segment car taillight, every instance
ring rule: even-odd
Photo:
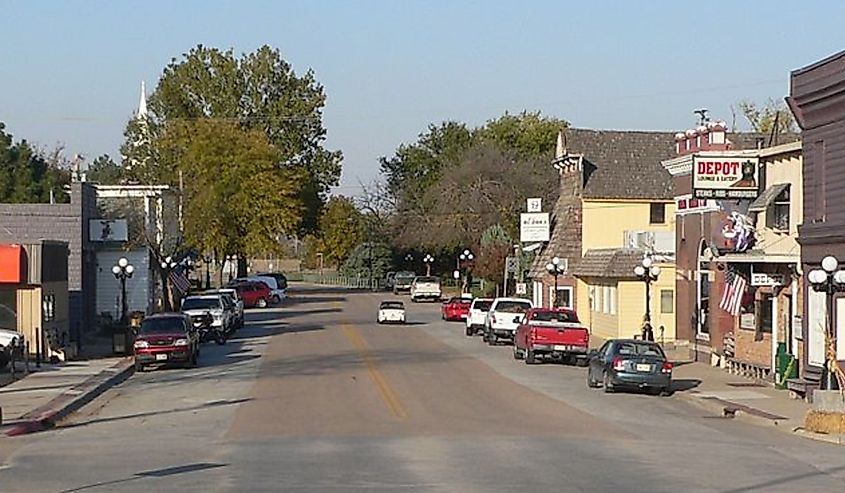
[[[664,362],[664,363],[661,370],[662,373],[667,374],[671,373],[673,368],[673,364],[670,362]]]
[[[145,340],[136,340],[134,343],[134,348],[139,349],[147,348],[149,347],[149,343]]]
[[[617,356],[612,361],[612,366],[615,371],[624,371],[624,361],[621,357]]]
[[[533,339],[532,340],[536,338],[537,331],[535,327],[531,327],[529,331],[529,338]]]

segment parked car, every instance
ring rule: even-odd
[[[561,360],[570,364],[575,363],[586,365],[589,345],[589,330],[583,326],[574,310],[563,308],[533,308],[522,317],[514,338],[513,354],[515,359],[524,359],[527,364],[534,364],[540,358],[547,358]]]
[[[644,389],[649,390],[656,394],[669,394],[671,390],[671,382],[673,366],[667,359],[661,347],[655,342],[631,339],[615,339],[607,341],[599,350],[593,350],[590,354],[587,384],[590,388],[604,387],[605,392],[612,392],[619,389]]]
[[[396,273],[394,277],[393,292],[395,294],[399,294],[405,292],[410,293],[413,282],[416,277],[417,277],[415,273],[410,271],[401,271]]]
[[[386,273],[385,280],[385,285],[388,290],[393,290],[394,284],[395,284],[395,280],[396,272],[391,271]]]
[[[233,331],[235,324],[234,306],[227,308],[222,294],[207,294],[205,295],[193,295],[185,297],[182,301],[181,307],[181,311],[193,319],[197,319],[207,314],[212,315],[212,327],[225,333]]]
[[[235,279],[229,283],[229,287],[246,282],[261,282],[268,286],[271,292],[268,301],[274,304],[277,304],[287,297],[286,288],[280,288],[278,282],[274,277],[264,276],[250,276],[246,277]]]
[[[478,333],[483,333],[485,325],[487,313],[494,300],[489,298],[476,298],[471,302],[466,322],[466,336],[472,336]]]
[[[255,275],[258,277],[270,277],[275,279],[278,289],[287,291],[288,287],[288,279],[283,273],[275,272],[272,273],[268,272],[266,273],[260,273]]]
[[[187,315],[179,313],[161,313],[146,317],[139,328],[134,343],[134,360],[135,370],[141,372],[148,364],[166,364],[175,363],[180,364],[187,368],[195,366],[198,362],[199,352],[198,334],[191,328],[191,320]]]
[[[402,301],[394,300],[389,301],[382,301],[380,304],[377,317],[377,321],[379,324],[392,323],[399,323],[404,324],[406,320],[406,317],[404,305]]]
[[[245,281],[235,284],[231,287],[236,290],[243,301],[245,308],[254,308],[252,307],[264,308],[268,306],[271,298],[271,291],[269,287],[262,282]]]
[[[219,289],[206,291],[204,294],[218,294],[228,295],[232,300],[234,304],[235,321],[236,329],[242,328],[244,324],[244,302],[236,288],[221,288]]]
[[[501,338],[507,341],[512,341],[518,325],[518,320],[529,310],[533,307],[532,301],[520,298],[495,298],[486,316],[485,325],[484,340],[491,345],[496,345]]]
[[[439,278],[432,276],[417,276],[413,281],[411,287],[410,294],[412,302],[416,302],[423,300],[439,301],[442,296],[440,282]]]
[[[13,348],[14,350],[22,340],[23,336],[15,330],[5,329],[0,329],[0,369],[5,368],[9,363],[11,361]]]
[[[445,301],[441,306],[441,319],[448,321],[464,321],[467,319],[472,301],[472,299],[465,297],[452,297]]]

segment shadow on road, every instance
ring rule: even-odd
[[[683,392],[691,390],[699,386],[703,382],[699,379],[673,379],[672,381],[671,388],[672,392]]]
[[[244,403],[252,400],[252,398],[235,399],[211,401],[203,404],[158,411],[153,411],[101,418],[92,419],[90,420],[59,425],[56,430],[64,428],[77,428],[96,424],[120,421],[149,417],[204,410],[223,406],[236,405]]]
[[[171,467],[157,470],[147,471],[136,473],[132,476],[125,478],[91,484],[71,489],[62,490],[62,493],[72,493],[97,488],[125,483],[149,477],[165,477],[199,471],[224,467],[228,467],[228,464],[212,463],[197,463]]]

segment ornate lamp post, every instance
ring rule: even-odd
[[[827,256],[822,259],[821,265],[822,269],[817,269],[811,270],[808,274],[808,280],[815,291],[826,293],[826,321],[825,354],[827,354],[827,347],[832,337],[836,337],[840,334],[834,334],[832,314],[835,294],[839,292],[845,292],[845,270],[840,270],[838,260],[833,256]],[[825,375],[825,386],[828,391],[833,388],[833,368],[830,367],[832,363],[826,356],[824,369]]]
[[[546,266],[547,271],[554,276],[554,292],[552,303],[552,307],[558,307],[558,276],[565,272],[565,268],[561,264],[561,259],[556,256]]]
[[[647,254],[642,260],[641,265],[634,267],[634,272],[637,277],[645,283],[645,313],[643,327],[643,339],[653,341],[654,339],[653,330],[651,326],[650,297],[650,284],[658,279],[661,270],[659,266],[654,265],[652,257]]]
[[[122,257],[118,260],[117,264],[113,266],[112,271],[116,279],[120,280],[121,290],[121,316],[120,320],[122,325],[126,325],[127,319],[128,305],[126,291],[126,279],[131,278],[134,271],[134,266],[130,264],[127,258]]]
[[[171,307],[170,301],[168,280],[169,281],[169,273],[175,268],[177,264],[170,255],[160,262],[162,273],[163,303],[165,311],[170,311]]]
[[[426,266],[426,276],[430,276],[431,270],[431,264],[432,262],[433,264],[434,258],[431,254],[426,254],[423,260]]]
[[[465,264],[472,261],[474,259],[474,255],[469,249],[465,249],[459,256],[458,261],[458,271],[460,271],[461,263]],[[465,268],[464,279],[462,286],[462,293],[466,292],[468,288],[469,270],[468,266]]]

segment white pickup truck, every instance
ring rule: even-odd
[[[432,276],[417,276],[412,283],[410,294],[412,302],[416,302],[420,300],[426,300],[439,301],[442,296],[440,282],[439,278]]]
[[[490,308],[487,314],[485,326],[484,339],[489,345],[497,345],[500,339],[513,341],[515,333],[519,325],[518,321],[533,305],[531,301],[519,298],[496,298]]]

